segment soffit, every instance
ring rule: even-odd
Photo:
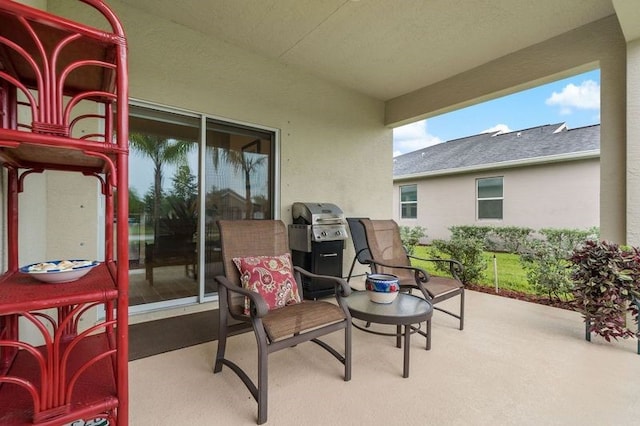
[[[361,0],[211,0],[204,2],[193,0],[120,0],[131,6],[177,23],[230,44],[291,66],[380,100],[387,100],[416,90],[612,14],[614,10],[610,0]]]
[[[613,0],[613,4],[615,8],[619,21],[627,42],[630,42],[640,38],[640,5],[637,0]]]

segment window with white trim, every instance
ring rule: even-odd
[[[503,177],[493,177],[476,179],[477,199],[477,219],[503,219],[503,203],[504,199],[503,194]]]
[[[417,219],[417,187],[416,183],[411,185],[404,185],[400,186],[400,202],[401,218],[406,219]]]

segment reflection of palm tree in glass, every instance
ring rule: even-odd
[[[187,152],[194,146],[188,142],[175,140],[149,134],[135,133],[131,133],[129,137],[132,149],[150,158],[154,165],[154,197],[153,213],[154,235],[158,235],[160,209],[162,194],[163,164],[177,164],[183,161]]]
[[[243,146],[243,151],[239,151],[235,150],[218,148],[212,150],[213,162],[214,166],[218,168],[220,161],[224,161],[232,167],[236,172],[243,171],[245,179],[245,219],[251,219],[253,216],[253,208],[251,192],[251,174],[263,164],[267,158],[267,156],[256,153],[245,152]],[[257,144],[259,147],[259,139],[245,146],[246,147]]]

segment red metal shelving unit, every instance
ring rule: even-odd
[[[128,422],[128,106],[127,46],[123,28],[115,14],[100,0],[79,0],[104,17],[103,29],[75,22],[8,0],[0,0],[0,162],[7,172],[5,189],[7,266],[0,278],[0,425],[62,425],[100,419],[102,424],[127,426]],[[49,170],[80,173],[99,182],[104,196],[105,260],[85,276],[72,283],[44,284],[19,271],[18,245],[19,193],[28,191],[29,175]],[[85,330],[78,326],[83,316],[104,307],[106,317]],[[20,338],[23,327],[32,328],[43,343],[36,345]]]

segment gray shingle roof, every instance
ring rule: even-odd
[[[534,160],[546,157],[570,154],[577,154],[587,151],[600,150],[600,124],[568,130],[563,123],[540,126],[528,129],[499,134],[486,133],[453,140],[395,157],[394,162],[394,177],[486,165],[504,162]]]

